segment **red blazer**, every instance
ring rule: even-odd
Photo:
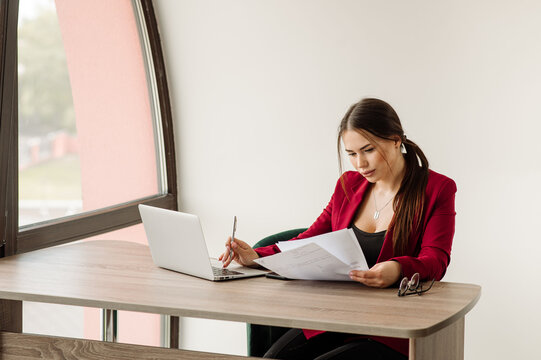
[[[456,188],[455,182],[449,178],[430,170],[426,189],[425,204],[421,229],[416,233],[411,235],[405,256],[393,257],[392,231],[387,231],[377,263],[394,259],[401,264],[403,276],[411,277],[416,272],[420,274],[422,280],[439,280],[443,277],[450,262],[450,256],[455,227],[455,217],[456,213],[454,208]],[[350,227],[358,208],[361,203],[370,184],[359,172],[350,171],[343,174],[349,200],[344,191],[340,180],[338,181],[334,192],[327,206],[310,228],[292,240],[306,238]],[[408,354],[408,339],[373,337],[379,341],[406,355]],[[270,255],[280,252],[276,244],[255,249],[261,257]],[[304,330],[305,336],[309,338],[323,332],[312,330]]]

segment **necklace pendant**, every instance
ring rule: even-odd
[[[376,210],[374,213],[373,219],[374,218],[376,220],[379,218],[380,212]]]

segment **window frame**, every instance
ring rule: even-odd
[[[161,117],[166,173],[166,193],[135,200],[113,206],[45,222],[28,225],[19,230],[18,223],[18,116],[17,77],[17,33],[19,0],[2,0],[0,4],[0,64],[1,68],[0,79],[0,216],[0,250],[0,257],[17,254],[65,243],[134,225],[141,222],[137,206],[143,204],[177,210],[177,182],[173,124],[166,72],[159,32],[152,0],[132,0],[140,2],[154,66],[153,70],[156,81],[159,109]]]

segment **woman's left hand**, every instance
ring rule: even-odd
[[[370,270],[354,270],[350,271],[349,275],[352,280],[357,281],[363,284],[372,287],[385,288],[395,284],[399,280],[401,272],[401,266],[399,262],[395,261],[385,261],[374,265]]]

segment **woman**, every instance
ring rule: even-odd
[[[354,270],[350,272],[351,279],[367,286],[383,288],[395,285],[403,276],[410,278],[418,272],[422,280],[440,280],[444,275],[449,262],[455,223],[454,201],[456,190],[455,181],[429,169],[428,162],[420,148],[405,136],[398,116],[392,107],[382,100],[366,98],[351,106],[340,123],[338,137],[338,153],[340,158],[341,141],[355,170],[346,172],[340,178],[328,205],[309,229],[292,240],[305,238],[346,228],[352,228],[367,259],[369,271]],[[408,352],[408,340],[382,337],[364,337],[347,334],[309,330],[292,329],[278,340],[264,356],[285,359],[406,359]],[[226,244],[227,251],[220,257],[226,267],[233,259],[244,266],[255,266],[254,259],[280,252],[275,245],[254,249],[241,240],[229,238]]]

